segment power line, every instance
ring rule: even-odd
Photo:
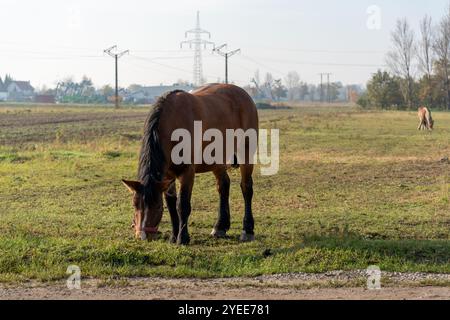
[[[372,50],[340,50],[320,49],[314,48],[310,49],[294,48],[282,48],[278,47],[260,46],[247,46],[247,48],[260,49],[262,49],[266,51],[272,51],[293,52],[314,53],[337,54],[385,54],[385,52],[384,51]]]
[[[287,64],[313,65],[318,66],[325,66],[346,67],[366,67],[370,68],[377,67],[385,67],[388,65],[380,64],[368,64],[346,63],[321,62],[307,61],[297,61],[291,60],[275,59],[271,58],[259,57],[259,59],[261,59],[278,63]]]
[[[141,50],[133,50],[133,52],[142,53],[181,53],[186,51],[180,50],[147,50],[143,49]]]
[[[186,69],[181,68],[173,66],[174,65],[169,65],[158,62],[151,58],[142,57],[134,55],[131,55],[131,57],[139,60],[146,61],[150,63],[165,67],[171,69],[187,73],[191,74],[192,72]]]
[[[174,66],[173,65],[169,65],[154,61],[153,59],[139,56],[133,55],[131,55],[132,58],[144,61],[161,66],[167,68],[179,71],[186,73],[192,74],[192,71]],[[219,78],[219,76],[211,75],[206,74],[207,77],[214,78]]]
[[[106,58],[103,56],[65,56],[67,57],[61,56],[23,56],[15,54],[6,54],[0,53],[0,56],[4,57],[8,57],[14,59],[38,60],[66,60],[87,59],[95,59]]]
[[[130,66],[136,70],[137,70],[140,72],[147,70],[148,70],[162,74],[166,76],[178,76],[179,74],[178,72],[172,71],[163,70],[152,66],[145,65],[138,63],[134,62],[130,62]]]
[[[371,50],[338,50],[322,49],[314,48],[310,49],[298,48],[285,48],[265,46],[250,46],[246,44],[246,48],[252,48],[268,50],[276,51],[293,52],[318,53],[343,54],[385,54],[385,51]],[[50,48],[55,48],[73,50],[93,51],[98,51],[98,47],[79,47],[68,45],[56,45],[53,43],[44,43],[45,47]],[[2,40],[0,46],[29,46],[34,48],[37,45],[34,43],[30,43],[20,42],[14,41]],[[132,52],[145,52],[149,53],[154,52],[179,52],[179,50],[167,49],[168,50],[157,49],[141,48],[137,48]]]
[[[116,45],[104,50],[104,52],[115,59],[115,104],[116,108],[119,108],[119,90],[118,75],[119,77],[118,70],[118,60],[126,54],[129,54],[129,50],[124,51],[117,53],[113,53],[113,50],[117,50],[117,46]]]
[[[271,70],[275,72],[280,75],[283,75],[284,77],[285,72],[283,71],[281,71],[265,64],[258,61],[254,59],[244,55],[242,55],[240,56],[247,60],[252,62],[269,70]]]
[[[172,57],[168,56],[164,57],[161,56],[157,57],[150,57],[138,56],[134,55],[131,57],[134,57],[140,59],[151,61],[162,60],[180,60],[187,59],[191,59],[195,56],[188,56]]]

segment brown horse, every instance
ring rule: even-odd
[[[432,117],[431,112],[427,107],[420,107],[418,111],[419,123],[418,131],[419,130],[429,130],[429,131],[433,130],[434,125],[434,121]]]
[[[258,133],[258,116],[255,104],[249,95],[242,89],[232,85],[212,84],[190,93],[179,91],[170,92],[158,100],[146,122],[139,164],[138,181],[122,181],[133,194],[133,205],[135,210],[134,225],[136,237],[142,239],[155,238],[163,215],[163,193],[171,218],[173,235],[170,241],[183,245],[189,244],[188,220],[191,213],[191,198],[196,173],[212,172],[215,176],[220,197],[219,217],[211,235],[217,238],[225,237],[230,227],[230,213],[229,202],[230,180],[227,171],[231,164],[229,159],[208,164],[203,161],[195,161],[193,154],[190,160],[176,165],[171,156],[177,143],[173,141],[173,133],[181,128],[195,136],[195,121],[201,121],[203,132],[210,129],[217,130],[225,137],[227,130],[253,130]],[[245,140],[246,161],[236,164],[237,158],[234,153],[233,167],[239,166],[242,178],[241,187],[245,203],[245,213],[241,241],[254,241],[254,220],[252,212],[253,184],[252,178],[254,166],[249,159],[254,155]],[[180,190],[177,197],[176,180],[180,181]],[[207,145],[203,140],[201,146],[204,151]]]

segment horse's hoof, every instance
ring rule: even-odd
[[[179,246],[188,246],[190,243],[190,239],[178,239],[176,245]]]
[[[241,242],[251,242],[255,241],[255,235],[253,234],[248,234],[248,233],[244,231],[241,236],[240,239]]]
[[[225,238],[226,236],[226,231],[219,230],[213,229],[212,233],[211,231],[211,236],[217,239]]]
[[[181,235],[183,236],[178,236],[177,243],[177,245],[184,246],[186,246],[190,244],[190,237],[187,235]]]

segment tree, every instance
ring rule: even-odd
[[[366,92],[359,96],[359,97],[356,102],[358,105],[365,109],[369,107],[370,105],[370,103],[368,97],[367,92]]]
[[[5,77],[4,84],[5,87],[8,87],[14,80],[8,73]]]
[[[310,100],[311,102],[315,102],[316,98],[317,91],[317,87],[313,84],[308,86],[310,87],[308,88]]]
[[[417,53],[418,58],[419,62],[419,67],[423,74],[425,74],[430,79],[433,72],[433,65],[435,60],[435,56],[433,51],[434,35],[432,20],[430,16],[426,15],[420,22],[420,29],[421,37],[419,41]]]
[[[261,86],[260,73],[257,69],[251,82],[255,85],[255,90],[256,94],[255,95],[255,99],[262,99],[266,98],[266,94],[262,87]]]
[[[272,94],[278,102],[281,98],[283,98],[287,97],[287,93],[288,91],[284,85],[283,87],[282,80],[280,79],[276,80],[275,79],[274,84],[272,90]]]
[[[110,85],[106,85],[102,87],[100,91],[103,97],[104,97],[106,101],[109,97],[114,96],[115,92],[115,91]]]
[[[178,78],[177,83],[180,86],[190,86],[191,84],[191,82],[187,80],[179,79]],[[220,81],[217,82],[220,83]]]
[[[271,73],[266,73],[265,77],[265,81],[264,86],[267,94],[271,100],[274,100],[273,89],[274,79]]]
[[[413,60],[416,53],[416,47],[414,41],[415,36],[414,32],[410,26],[408,21],[404,18],[397,21],[396,28],[391,34],[393,49],[387,54],[387,63],[391,70],[396,76],[400,77],[405,81],[401,81],[404,98],[407,103],[409,109],[412,109],[414,104],[414,88],[413,65]]]
[[[257,86],[261,86],[260,75],[260,71],[258,70],[256,70],[254,76],[254,81]]]
[[[370,106],[385,109],[401,106],[403,102],[399,83],[398,78],[391,76],[388,72],[379,70],[372,78],[369,82],[367,86],[367,96],[368,102]]]
[[[141,90],[143,87],[141,85],[137,84],[131,84],[127,89],[129,90],[127,91],[134,92]],[[179,84],[181,85],[180,82]]]
[[[438,26],[433,47],[437,60],[435,63],[438,78],[441,80],[442,88],[444,95],[445,103],[447,110],[450,110],[450,86],[449,75],[450,43],[450,6],[449,6],[447,14],[444,16]]]
[[[300,87],[300,78],[299,74],[295,71],[290,71],[287,75],[285,79],[286,86],[288,91],[288,98],[290,101],[294,101],[297,95],[299,95]]]
[[[419,67],[424,75],[424,77],[421,82],[420,89],[420,97],[421,101],[431,106],[433,104],[432,85],[432,81],[433,67],[435,59],[433,48],[434,36],[432,22],[432,18],[427,15],[420,21],[420,29],[421,37],[418,46],[418,55]]]
[[[339,92],[343,87],[342,83],[338,82],[333,82],[335,83],[331,83],[329,89],[329,93],[328,91],[330,101],[334,101],[338,100],[340,92]]]
[[[82,76],[82,80],[78,85],[79,90],[79,94],[82,98],[82,102],[88,103],[93,96],[95,96],[95,88],[94,88],[92,80],[86,76]]]
[[[304,101],[307,95],[310,93],[309,90],[308,84],[306,82],[302,82],[300,83],[299,92],[299,99],[302,101]]]
[[[55,92],[56,97],[59,102],[68,103],[92,103],[103,102],[104,100],[101,95],[95,88],[91,79],[84,75],[82,79],[79,83],[74,81],[74,77],[68,77],[58,83]]]

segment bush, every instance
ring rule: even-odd
[[[257,104],[256,102],[257,109],[262,110],[277,110],[292,109],[291,107],[287,106],[275,106],[271,104],[267,103],[259,102]]]
[[[357,104],[363,108],[364,109],[365,109],[369,108],[370,104],[368,99],[367,94],[362,94],[364,95],[361,95],[357,101]]]

